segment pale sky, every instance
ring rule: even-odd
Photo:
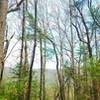
[[[21,29],[20,24],[21,26],[21,20],[17,18],[19,17],[18,13],[13,13],[9,14],[7,18],[8,28],[9,29],[8,32],[9,37],[13,34],[14,34],[15,31],[15,35],[13,39],[11,40],[8,52],[9,55],[9,51],[10,52],[12,48],[18,40],[17,41],[17,36],[21,33]],[[17,57],[20,57],[20,53],[19,55],[20,51],[20,40],[13,50],[11,54],[6,61],[5,66],[8,67],[14,67],[16,64],[17,63],[19,62],[19,58]],[[57,1],[55,0],[50,1],[52,0],[47,0],[52,3],[48,3],[48,5],[51,7],[48,7],[49,14],[50,12],[51,14],[53,11],[53,14],[56,9],[56,5],[57,7],[59,4],[58,1],[59,2],[59,0]],[[35,62],[33,68],[39,68],[40,66],[40,59],[39,48],[37,48],[36,51]],[[48,60],[47,63],[47,65],[46,65],[48,69],[55,69],[56,68],[55,65],[56,67],[55,59],[51,59],[53,60]],[[29,57],[29,61],[31,57],[30,58],[31,51],[30,49]],[[30,43],[29,48],[29,49],[33,47],[32,46]],[[100,5],[98,2],[98,7]],[[99,2],[99,0],[96,1]],[[65,1],[67,0],[63,0]],[[57,3],[58,3],[58,4],[57,6]]]
[[[9,35],[8,33],[9,38],[8,36],[9,39],[11,35],[15,33],[15,35],[13,39],[11,40],[8,52],[9,55],[9,51],[10,52],[12,48],[18,40],[17,41],[17,37],[20,33],[21,35],[21,29],[20,24],[21,26],[21,20],[17,18],[20,17],[18,13],[14,12],[16,13],[12,13],[8,15],[7,20],[8,28],[9,30],[8,31]],[[20,52],[20,41],[19,41],[12,51],[12,52],[8,58],[7,59],[5,63],[5,66],[8,67],[13,67],[19,62]],[[33,68],[38,68],[36,69],[40,68],[40,59],[39,48],[37,47],[36,51],[35,62]],[[55,65],[56,67],[55,59],[51,59],[47,61],[47,65],[46,65],[48,69],[55,69],[56,68]],[[52,3],[49,4],[50,8],[48,6],[49,13],[51,13],[53,9],[51,9],[52,5],[54,7],[56,3],[54,0],[51,1],[53,2],[49,1]],[[31,54],[32,52],[30,48],[32,48],[32,46],[30,43],[29,47],[30,51],[29,52],[29,62],[31,58]]]
[[[18,27],[20,24],[20,19],[19,21],[17,17],[11,14],[11,15],[8,16],[8,20],[9,32],[9,38],[15,31],[15,35],[13,39],[11,40],[8,52],[7,56],[8,55],[12,48],[16,43],[18,40],[17,41],[17,36],[20,34],[18,30],[20,28]],[[13,67],[19,62],[20,52],[20,40],[14,48],[12,52],[8,58],[7,59],[5,63],[5,67]],[[40,59],[39,48],[37,47],[36,51],[35,62],[33,68],[38,68],[36,69],[40,68]],[[54,60],[49,60],[48,62],[47,60],[47,65],[46,65],[48,69],[55,69],[56,64]],[[30,45],[28,42],[28,46],[30,50],[29,55],[29,62],[31,58],[31,54],[32,50],[31,52],[32,44],[31,46],[32,42],[31,41]],[[11,17],[13,16],[13,18]]]

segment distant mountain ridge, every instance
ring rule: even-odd
[[[46,69],[46,75],[45,73],[46,79],[46,83],[49,84],[55,84],[56,83],[57,77],[56,70],[50,69]],[[5,67],[4,70],[4,79],[5,79],[13,77],[13,72],[12,74],[11,68],[7,67]],[[34,69],[35,70],[32,70],[36,72],[35,76],[36,74],[38,80],[40,77],[40,69]]]

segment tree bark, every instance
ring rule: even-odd
[[[0,81],[1,81],[3,77],[4,63],[4,37],[5,31],[6,21],[8,6],[8,0],[0,0]]]
[[[40,34],[40,95],[39,93],[40,97],[40,98],[38,99],[43,100],[43,52],[42,48],[43,50],[42,46],[43,46],[42,42],[41,33]]]
[[[36,44],[37,38],[36,40],[37,32],[37,5],[38,1],[36,0],[34,0],[35,8],[34,12],[35,10],[35,21],[34,34],[34,42],[33,49],[31,62],[29,72],[29,76],[28,85],[28,89],[27,100],[30,100],[31,90],[32,76],[33,69],[32,71],[33,67],[35,56],[36,47],[37,43]]]

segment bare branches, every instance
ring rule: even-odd
[[[82,22],[84,26],[86,32],[87,42],[88,50],[90,59],[92,57],[92,53],[91,44],[90,46],[91,42],[89,36],[89,30],[87,25],[85,21],[85,19],[82,12],[79,7],[75,6],[77,9],[81,17]],[[74,25],[74,27],[75,27],[75,26]]]
[[[72,23],[72,24],[76,30],[77,34],[78,37],[80,41],[87,44],[87,42],[83,40],[82,39],[79,32],[78,27]]]
[[[18,3],[16,0],[16,7],[9,9],[8,12],[9,13],[19,10],[20,10],[20,6],[23,2],[25,0],[20,0]]]

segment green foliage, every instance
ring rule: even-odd
[[[100,61],[95,59],[92,59],[92,61],[88,67],[87,68],[88,72],[90,72],[91,76],[91,77],[93,80],[97,80],[100,81]]]
[[[0,100],[7,100],[5,99],[10,100],[17,100],[18,97],[16,85],[16,81],[12,81],[12,80],[6,83],[3,83],[2,85],[2,89],[0,86]]]
[[[78,56],[81,55],[85,54],[86,47],[85,46],[81,44],[79,47],[79,48],[76,49],[76,53]]]
[[[52,59],[54,54],[54,50],[52,48],[48,47],[47,48],[43,48],[43,51],[46,52],[46,57],[48,60]]]
[[[1,85],[3,86],[0,86],[0,100],[7,100],[5,99],[10,100],[18,100],[18,93],[20,92],[21,97],[24,89],[23,86],[23,82],[20,83],[20,91],[18,87],[18,82],[16,81],[12,81],[12,79],[8,82],[6,82]],[[32,88],[31,99],[33,100],[33,98],[36,100],[37,100],[39,92],[39,85],[37,80],[33,80],[32,83]]]
[[[0,84],[0,100],[7,100],[5,99],[10,100],[18,100],[19,94],[22,99],[23,97],[23,93],[25,90],[26,88],[27,90],[27,84],[26,84],[28,81],[28,74],[27,72],[26,76],[21,76],[20,83],[19,82],[19,71],[20,65],[18,64],[15,66],[16,67],[11,69],[12,77],[9,79],[5,79],[5,81]],[[31,100],[33,100],[33,98],[36,100],[37,100],[39,96],[38,97],[39,91],[39,83],[37,79],[37,77],[34,71],[33,73],[32,88],[31,96]]]
[[[13,76],[14,77],[18,78],[19,76],[19,72],[20,64],[16,64],[15,68],[11,68],[11,72]]]

